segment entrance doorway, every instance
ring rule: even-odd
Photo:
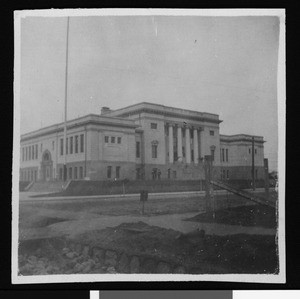
[[[49,181],[53,179],[53,163],[52,161],[50,152],[47,150],[43,153],[42,157],[41,168],[41,180],[44,181]]]

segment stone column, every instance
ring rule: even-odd
[[[182,150],[182,128],[179,126],[177,126],[177,149],[178,161],[181,162],[182,162],[183,155]]]
[[[185,132],[186,148],[186,163],[191,163],[191,156],[190,139],[190,131],[189,127],[187,127],[185,128]]]
[[[201,128],[200,131],[200,152],[201,158],[204,158],[205,154],[205,148],[204,133],[204,128]]]
[[[199,158],[198,143],[198,131],[195,127],[193,131],[193,136],[194,152],[194,163],[197,164],[199,163]]]
[[[169,125],[169,163],[173,163],[174,161],[174,157],[173,142],[173,126],[169,124],[168,127]]]

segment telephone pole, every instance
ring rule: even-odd
[[[63,178],[65,182],[67,179],[67,155],[66,151],[67,133],[67,110],[68,84],[68,50],[69,30],[69,17],[67,17],[67,21],[66,44],[66,56],[65,75],[65,92],[64,111],[64,138],[62,148],[64,156],[64,176]]]
[[[255,165],[254,161],[255,163],[254,158],[255,160],[254,151],[255,153],[254,144],[254,135],[252,138],[252,187],[254,192],[255,188]]]

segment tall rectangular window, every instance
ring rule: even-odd
[[[121,144],[121,137],[117,137],[117,143],[120,144]]]
[[[79,140],[78,135],[76,135],[75,138],[75,153],[78,153],[78,142],[79,144],[78,138]]]
[[[255,178],[258,179],[258,169],[256,169],[255,172]]]
[[[31,160],[31,146],[29,146],[29,160]]]
[[[69,170],[69,179],[72,179],[72,167],[70,167]]]
[[[157,144],[152,144],[152,158],[157,158]]]
[[[257,149],[255,149],[255,154],[257,154]]]
[[[228,162],[228,149],[226,149],[226,162]]]
[[[210,135],[213,136],[214,136],[214,131],[212,130],[210,130]]]
[[[25,155],[24,146],[22,149],[22,161],[24,161],[25,157]]]
[[[222,162],[226,161],[225,160],[224,149],[222,149]]]
[[[77,175],[77,167],[75,167],[74,170],[74,179],[76,180],[78,178]]]
[[[82,179],[83,177],[83,169],[82,165],[79,169],[79,178]]]
[[[74,136],[70,137],[70,154],[73,154],[73,137]]]
[[[63,142],[64,144],[62,137],[60,140],[60,155],[63,155],[64,152],[63,147]]]
[[[109,143],[109,136],[105,136],[105,143]]]
[[[140,158],[140,143],[138,140],[136,143],[136,158]]]
[[[214,157],[215,151],[214,149],[211,149],[211,153],[212,161],[214,161]]]
[[[55,145],[55,141],[52,141],[52,150],[54,150]]]
[[[113,135],[111,138],[111,143],[115,143],[115,137]]]
[[[34,150],[34,145],[32,145],[32,159],[33,161],[35,157]]]
[[[60,168],[59,171],[59,179],[62,180],[63,180],[63,168]]]
[[[69,138],[66,138],[66,154],[68,154],[68,150]]]
[[[25,149],[25,159],[27,162],[28,151],[26,146]]]
[[[107,178],[111,178],[112,172],[112,166],[107,166]]]
[[[116,178],[119,179],[120,177],[120,166],[117,166],[116,169]]]
[[[80,152],[83,153],[84,151],[84,136],[82,133],[80,136]]]
[[[35,147],[35,158],[38,159],[38,144],[36,144]]]

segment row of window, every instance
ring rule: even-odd
[[[22,161],[26,161],[39,159],[38,158],[38,144],[33,145],[27,146],[22,148]]]
[[[152,179],[154,180],[159,179],[157,180],[161,179],[161,173],[160,169],[156,168],[153,168],[152,171]],[[167,175],[168,179],[172,179],[171,178],[175,179],[177,178],[177,174],[176,170],[167,169]],[[143,175],[142,174],[141,168],[136,168],[136,179],[138,180],[143,179]]]
[[[105,142],[106,143],[110,143],[114,144],[116,143],[121,144],[122,137],[121,139],[121,137],[109,136],[105,136],[104,140]]]
[[[257,154],[257,149],[255,147],[254,153]],[[251,148],[248,149],[249,154],[251,154]]]
[[[158,144],[156,143],[152,143],[151,146],[151,150],[152,158],[157,158],[158,156]],[[140,158],[141,156],[141,145],[140,141],[137,141],[136,144],[136,158]]]
[[[229,179],[229,170],[224,170],[224,168],[221,172],[221,178],[222,180]]]
[[[84,151],[84,134],[79,134],[81,135],[77,135],[69,137],[66,140],[66,154],[81,153],[85,152]],[[64,140],[62,137],[60,140],[60,155],[64,155]]]
[[[107,178],[110,178],[108,179],[112,178],[112,174],[113,168],[112,166],[107,166]],[[115,177],[117,179],[121,178],[120,177],[121,166],[120,168],[120,166],[116,166]]]
[[[67,178],[71,180],[81,179],[85,178],[84,177],[83,167],[81,166],[79,167],[69,167],[67,170]],[[60,168],[59,175],[59,179],[62,180],[63,180],[63,168]]]
[[[20,173],[20,181],[36,181],[37,179],[37,170],[21,170]]]
[[[229,161],[228,156],[228,149],[226,149],[222,148],[221,150],[220,148],[221,154],[221,162],[227,162]]]

